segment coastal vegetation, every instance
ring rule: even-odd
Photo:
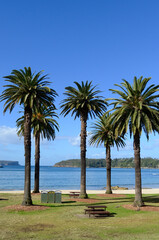
[[[87,127],[87,121],[89,118],[93,118],[101,116],[106,110],[107,103],[104,101],[102,96],[98,95],[102,91],[96,90],[96,86],[93,86],[91,82],[86,81],[86,83],[82,82],[80,85],[78,82],[74,82],[76,86],[76,88],[70,86],[65,88],[66,90],[64,94],[67,97],[62,101],[61,106],[62,109],[61,114],[65,116],[69,114],[70,113],[74,115],[74,119],[79,118],[80,118],[81,124],[81,130],[80,136],[81,138],[80,147],[81,153],[80,151],[81,161],[81,180],[80,197],[83,198],[87,198],[86,187],[86,149]]]
[[[134,162],[134,158],[115,158],[111,160],[111,167],[116,168],[134,168],[135,166]],[[141,168],[159,168],[159,159],[152,158],[148,158],[148,157],[146,158],[141,158]],[[89,168],[106,168],[106,163],[105,159],[86,159],[86,167]],[[80,159],[69,159],[71,160],[67,160],[61,161],[55,164],[54,167],[76,167],[80,168],[81,164]]]
[[[3,166],[19,166],[19,162],[17,161],[10,161],[4,160],[0,160],[0,165]]]

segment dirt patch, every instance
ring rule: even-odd
[[[42,231],[46,228],[52,228],[55,226],[52,224],[37,224],[35,225],[27,226],[20,229],[22,232],[31,232]]]
[[[31,195],[36,196],[38,196],[42,194],[40,193],[36,193],[32,192]]]
[[[32,211],[45,210],[49,208],[50,207],[39,205],[25,206],[19,205],[10,205],[12,206],[8,206],[3,209],[9,210],[22,211]]]
[[[84,214],[77,214],[76,216],[79,218],[88,218],[88,215]]]
[[[94,199],[88,199],[90,198],[86,199],[74,198],[68,199],[71,201],[81,202],[88,203],[95,203],[100,202],[100,200]]]
[[[122,194],[99,194],[96,196],[102,197],[111,198],[115,198],[126,197],[126,195]]]
[[[159,211],[159,207],[157,206],[147,205],[140,207],[134,207],[134,206],[130,204],[128,205],[122,205],[124,208],[137,211]]]

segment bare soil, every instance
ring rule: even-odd
[[[36,232],[37,230],[37,232],[45,230],[45,228],[51,228],[51,229],[55,226],[52,224],[34,224],[36,225],[31,225],[20,228],[22,229],[19,230],[25,233],[32,231]]]
[[[74,198],[68,199],[71,201],[83,202],[88,203],[96,203],[101,201],[101,199],[92,199],[94,198],[88,199],[90,198],[86,199]],[[125,195],[121,194],[99,194],[96,196],[100,197],[111,198],[116,198],[125,197]]]
[[[140,207],[134,207],[134,206],[130,204],[128,205],[122,205],[124,208],[137,211],[159,211],[159,207],[157,206],[147,205]]]
[[[34,205],[28,206],[16,205],[12,205],[10,206],[5,207],[3,208],[7,210],[22,211],[34,211],[45,210],[49,208],[50,207],[39,205]]]
[[[95,199],[88,199],[90,198],[86,199],[74,198],[68,199],[71,201],[81,202],[88,203],[96,203],[100,201],[101,200]]]
[[[122,194],[98,194],[97,196],[101,197],[105,197],[108,198],[106,197],[111,198],[115,198],[126,197],[126,195]]]

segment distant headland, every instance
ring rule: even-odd
[[[132,158],[116,158],[112,160],[111,163],[112,168],[134,168],[134,159]],[[86,167],[89,168],[105,168],[106,166],[106,160],[104,159],[86,159]],[[144,168],[159,168],[159,159],[146,157],[148,158],[142,158],[141,161],[141,167]],[[68,159],[70,160],[61,161],[55,164],[53,167],[79,167],[81,166],[81,162],[80,159]]]
[[[10,161],[4,160],[0,160],[0,166],[20,166],[18,161]]]

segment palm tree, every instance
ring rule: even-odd
[[[120,90],[109,89],[114,93],[120,96],[120,98],[113,98],[114,112],[112,113],[114,118],[116,135],[119,134],[126,133],[129,127],[130,137],[133,135],[134,158],[135,168],[135,195],[134,206],[141,206],[144,204],[142,198],[141,178],[140,155],[140,139],[142,131],[144,131],[148,141],[150,132],[159,131],[159,118],[158,105],[156,101],[159,96],[158,92],[159,88],[159,85],[156,86],[153,84],[147,87],[147,84],[151,78],[144,78],[141,76],[138,80],[135,76],[132,86],[130,85],[128,81],[124,80],[121,85],[115,84],[115,86],[119,86]]]
[[[77,88],[76,88],[70,86],[65,88],[66,92],[64,93],[67,97],[63,100],[61,106],[62,110],[61,114],[65,116],[71,112],[75,116],[74,119],[75,119],[80,116],[81,126],[81,145],[80,143],[81,151],[81,180],[80,197],[83,198],[87,198],[86,189],[86,139],[86,135],[87,121],[89,117],[92,118],[96,116],[100,116],[106,109],[106,101],[103,100],[103,97],[97,95],[102,91],[96,90],[95,91],[96,86],[93,87],[91,82],[86,81],[86,83],[82,82],[80,85],[78,82],[74,82]]]
[[[98,121],[95,122],[92,128],[93,129],[91,137],[89,142],[90,142],[91,145],[95,145],[98,146],[104,143],[104,147],[106,148],[106,160],[107,178],[106,193],[109,194],[113,193],[112,192],[111,187],[111,147],[114,147],[116,144],[117,149],[119,149],[119,147],[125,147],[124,136],[119,136],[115,137],[114,130],[113,119],[112,119],[110,114],[108,113],[106,113],[101,116]]]
[[[32,109],[35,109],[38,105],[50,106],[54,100],[57,94],[54,90],[47,86],[51,83],[46,80],[48,75],[42,75],[42,70],[36,74],[32,72],[30,67],[26,68],[25,66],[24,70],[20,69],[21,70],[13,70],[10,75],[4,77],[8,84],[3,87],[7,88],[2,92],[1,98],[0,96],[0,101],[5,101],[4,106],[4,114],[8,109],[11,113],[16,104],[22,105],[24,109],[24,137],[25,159],[25,178],[24,193],[24,197],[22,205],[32,205],[31,193],[30,186],[30,173],[31,151],[31,127]]]
[[[58,116],[57,115],[54,110],[55,110],[55,106],[53,106],[46,108],[42,107],[38,109],[35,110],[32,115],[31,126],[33,130],[33,134],[35,138],[35,168],[34,187],[34,193],[39,193],[39,175],[40,155],[40,135],[42,139],[45,138],[48,140],[54,140],[55,138],[55,128],[58,132],[59,129],[58,126],[59,126],[57,122],[54,118]],[[17,127],[19,128],[18,132],[17,132],[19,136],[23,136],[24,134],[24,116],[23,116],[17,120]]]

